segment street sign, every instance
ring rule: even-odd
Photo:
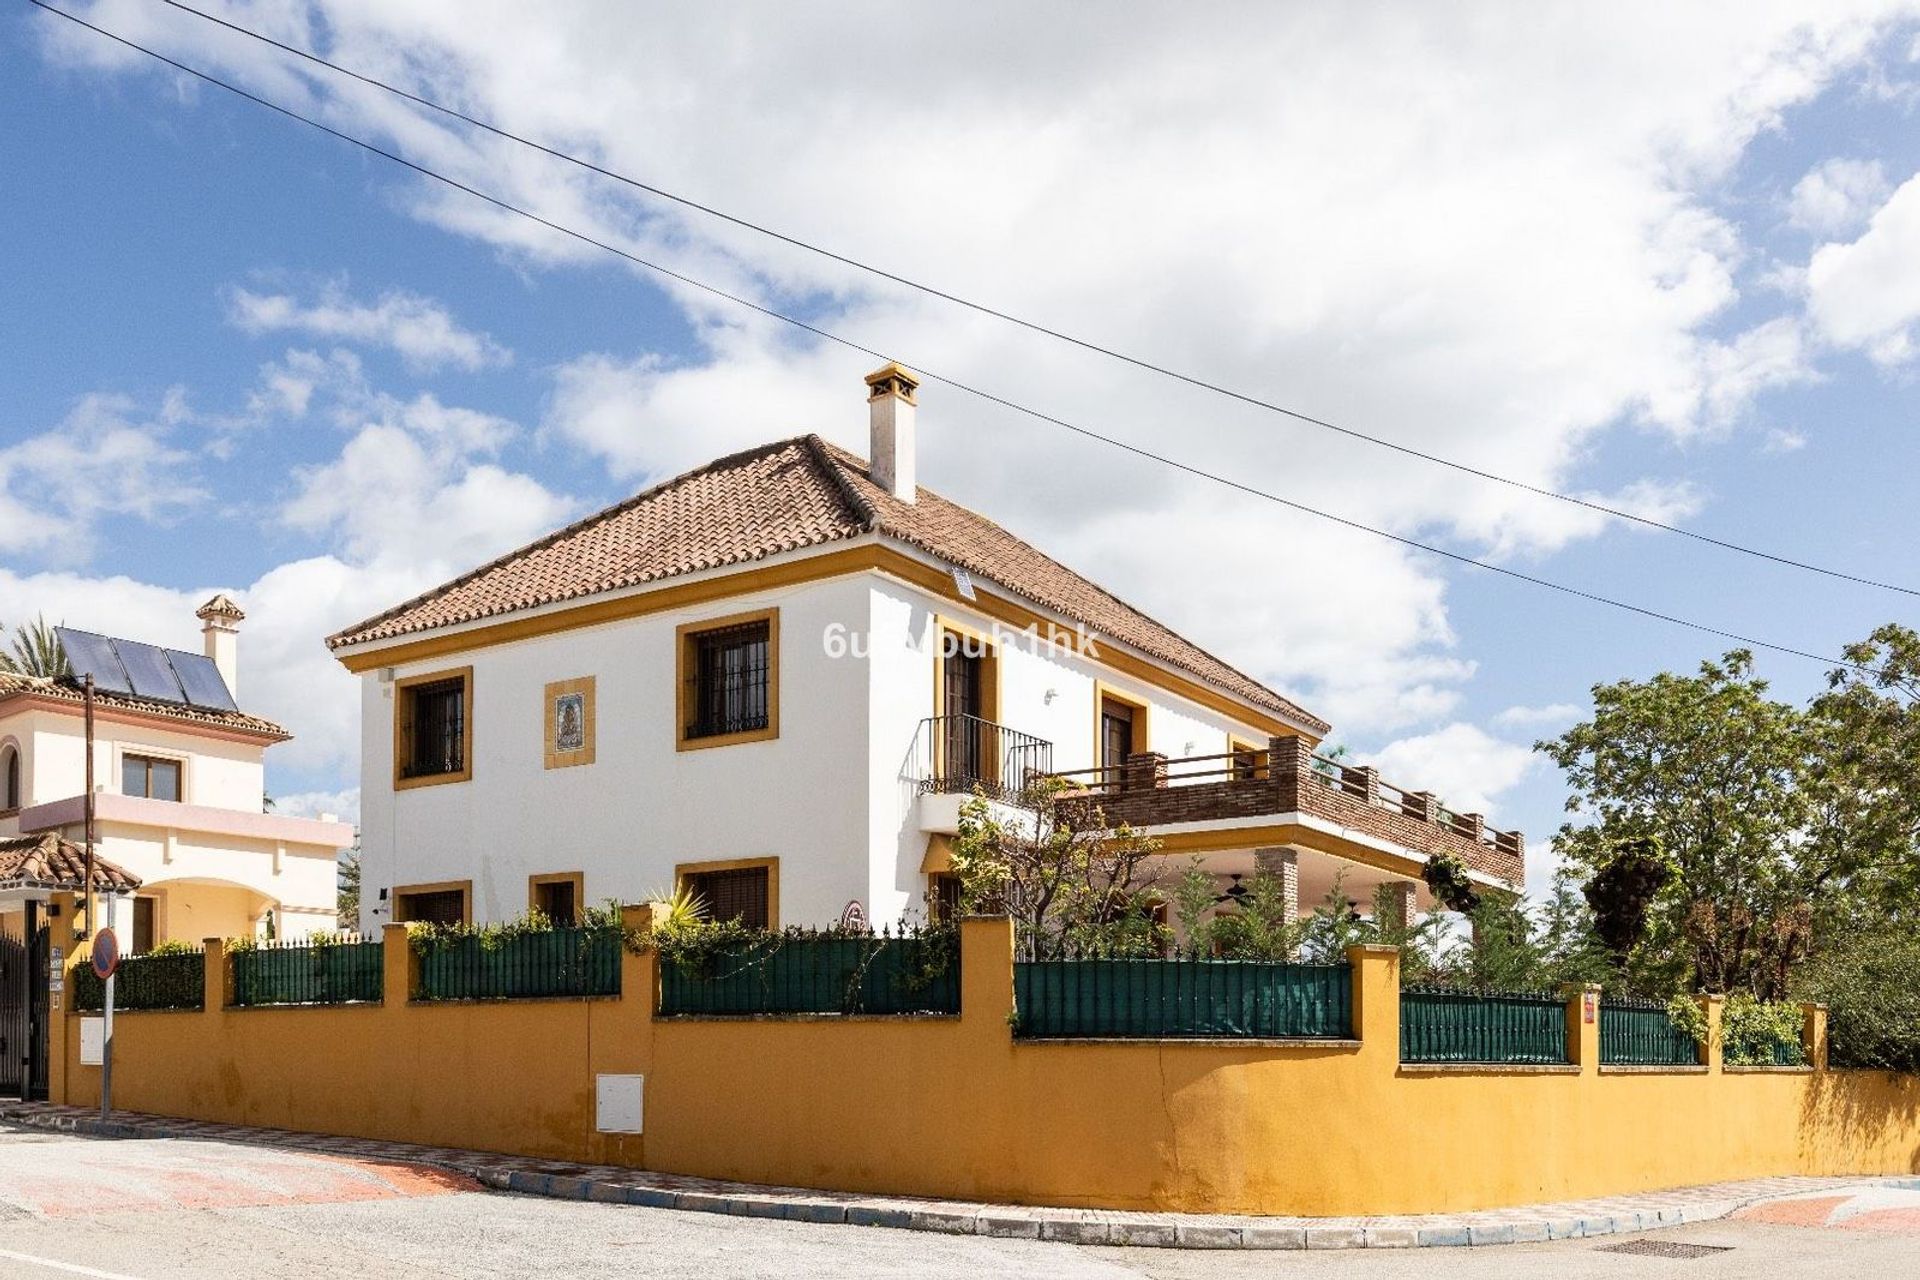
[[[117,969],[121,958],[116,934],[111,927],[103,927],[98,930],[91,949],[91,961],[94,972],[103,982],[111,977]]]

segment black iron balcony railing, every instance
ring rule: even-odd
[[[922,721],[916,740],[914,780],[923,793],[970,793],[977,790],[997,799],[1017,802],[1033,783],[1052,772],[1052,743],[972,715],[935,716]]]

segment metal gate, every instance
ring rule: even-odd
[[[27,902],[23,922],[24,938],[0,933],[0,1095],[30,1100],[46,1099],[48,1083],[49,976],[49,931],[41,903]]]

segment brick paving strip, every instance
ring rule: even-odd
[[[212,1123],[123,1112],[104,1122],[94,1110],[43,1103],[10,1103],[0,1107],[0,1118],[41,1129],[105,1138],[180,1139],[253,1144],[369,1161],[419,1165],[467,1176],[488,1188],[557,1198],[765,1218],[1095,1245],[1224,1249],[1325,1249],[1484,1246],[1630,1233],[1720,1219],[1757,1202],[1827,1190],[1878,1187],[1920,1190],[1920,1178],[1782,1176],[1614,1197],[1451,1214],[1332,1218],[1239,1216],[1068,1209],[869,1195],[739,1183],[608,1166],[585,1165],[466,1150]]]

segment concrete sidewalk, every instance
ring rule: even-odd
[[[108,1138],[184,1138],[260,1145],[439,1168],[467,1176],[490,1188],[552,1197],[732,1215],[1082,1244],[1205,1249],[1327,1249],[1483,1246],[1611,1235],[1719,1219],[1757,1202],[1839,1188],[1886,1187],[1920,1189],[1920,1178],[1821,1178],[1793,1176],[1724,1183],[1618,1197],[1452,1214],[1340,1218],[1261,1217],[1064,1209],[878,1196],[726,1182],[615,1167],[583,1165],[448,1148],[189,1121],[119,1111],[107,1122],[94,1110],[38,1103],[0,1105],[0,1118],[37,1128]]]

